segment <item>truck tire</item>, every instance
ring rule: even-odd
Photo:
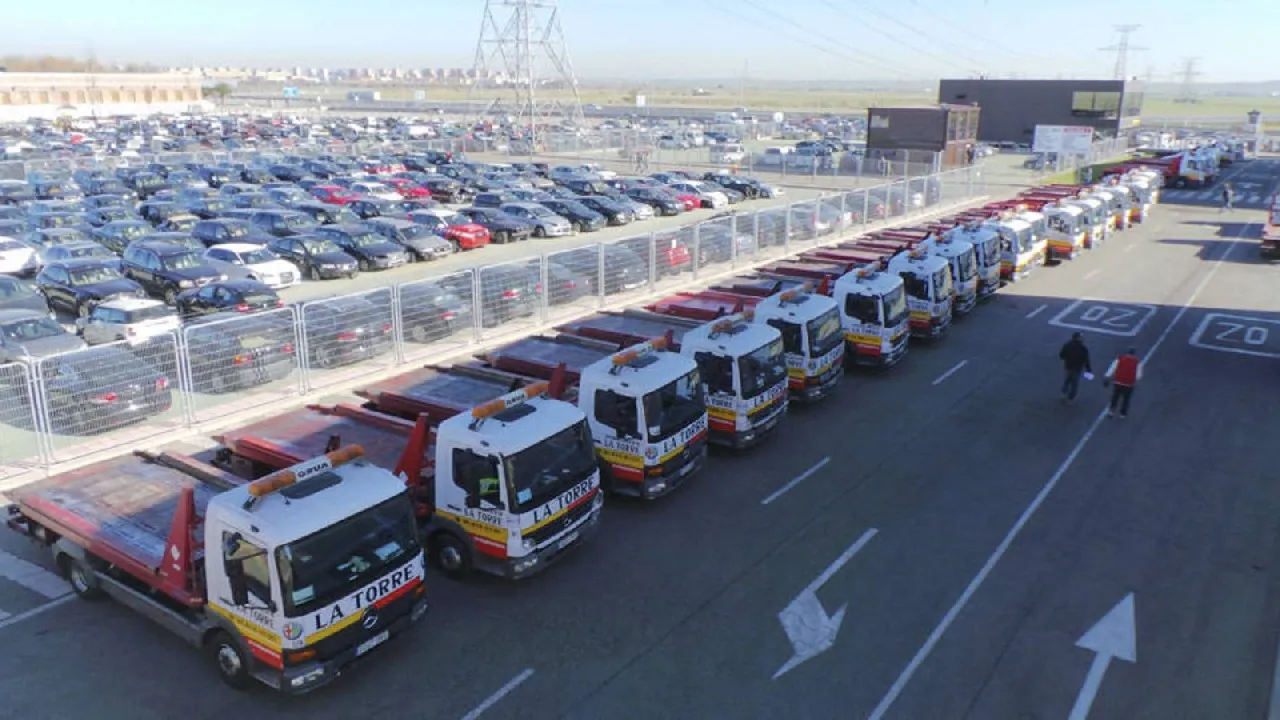
[[[83,600],[94,601],[104,598],[105,594],[99,585],[95,574],[84,563],[69,555],[61,555],[59,565],[68,581],[74,593]]]
[[[251,680],[249,659],[242,646],[233,639],[228,633],[220,631],[215,634],[207,647],[209,653],[222,680],[231,687],[237,690],[244,690],[249,687]]]
[[[455,579],[463,579],[470,573],[473,564],[470,549],[465,542],[450,532],[441,531],[431,536],[429,540],[430,555],[432,562],[438,569],[449,577]]]

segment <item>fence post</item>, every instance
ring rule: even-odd
[[[397,283],[389,287],[393,343],[395,351],[395,364],[400,365],[407,361],[404,338],[403,316],[400,292],[401,284]]]

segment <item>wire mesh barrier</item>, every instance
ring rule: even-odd
[[[303,390],[298,348],[302,347],[298,308],[288,307],[251,315],[214,316],[186,324],[182,330],[182,350],[180,354],[182,387],[189,395],[189,420],[199,422],[230,412],[270,403],[299,393]]]
[[[125,342],[92,346],[34,360],[34,405],[37,410],[36,427],[42,435],[48,460],[58,462],[163,434],[185,422],[185,398],[180,395],[177,374],[179,361],[177,336],[165,333],[139,345]]]
[[[300,309],[302,349],[306,389],[315,390],[334,385],[377,368],[394,366],[396,360],[397,326],[398,314],[394,308],[395,292],[389,287],[303,303]]]
[[[983,188],[978,167],[928,177],[899,179],[876,187],[838,192],[754,210],[735,204],[698,223],[557,251],[541,256],[450,273],[365,292],[327,298],[257,314],[205,318],[187,322],[181,332],[140,343],[101,345],[25,363],[0,365],[0,479],[23,470],[159,438],[182,426],[199,424],[329,388],[403,364],[443,358],[481,342],[520,332],[533,332],[602,307],[621,307],[660,293],[686,290],[701,282],[837,239],[890,216],[896,221],[970,197]]]

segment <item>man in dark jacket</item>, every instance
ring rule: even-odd
[[[1081,377],[1084,372],[1092,373],[1092,369],[1088,350],[1083,341],[1082,334],[1076,331],[1060,351],[1059,356],[1064,365],[1065,377],[1062,387],[1062,401],[1067,404],[1073,402],[1077,394]]]

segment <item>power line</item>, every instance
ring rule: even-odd
[[[945,57],[929,49],[913,45],[881,29],[875,29],[876,33],[890,40],[919,54],[928,56],[940,61],[945,65],[956,65],[954,59]],[[832,9],[853,19],[865,22],[864,18],[858,17],[846,9],[838,6],[829,0],[820,0],[823,4]],[[977,68],[971,67],[961,68],[963,69],[976,72]]]
[[[1130,36],[1142,27],[1137,24],[1129,24],[1127,25],[1117,25],[1113,27],[1120,36],[1118,42],[1111,46],[1099,49],[1105,52],[1116,52],[1116,59],[1114,69],[1114,78],[1118,80],[1125,80],[1127,76],[1127,64],[1129,52],[1146,51],[1148,48],[1132,46],[1130,42]]]
[[[908,31],[922,38],[927,42],[937,45],[950,45],[952,54],[964,57],[966,61],[978,65],[983,64],[979,60],[955,49],[955,45],[950,42],[933,38],[923,31],[889,15],[873,5],[865,5],[855,0],[864,10]]]
[[[1194,103],[1198,102],[1195,92],[1195,78],[1202,74],[1197,69],[1199,58],[1194,57],[1182,58],[1179,74],[1181,78],[1181,86],[1179,94],[1175,99],[1175,103]]]

